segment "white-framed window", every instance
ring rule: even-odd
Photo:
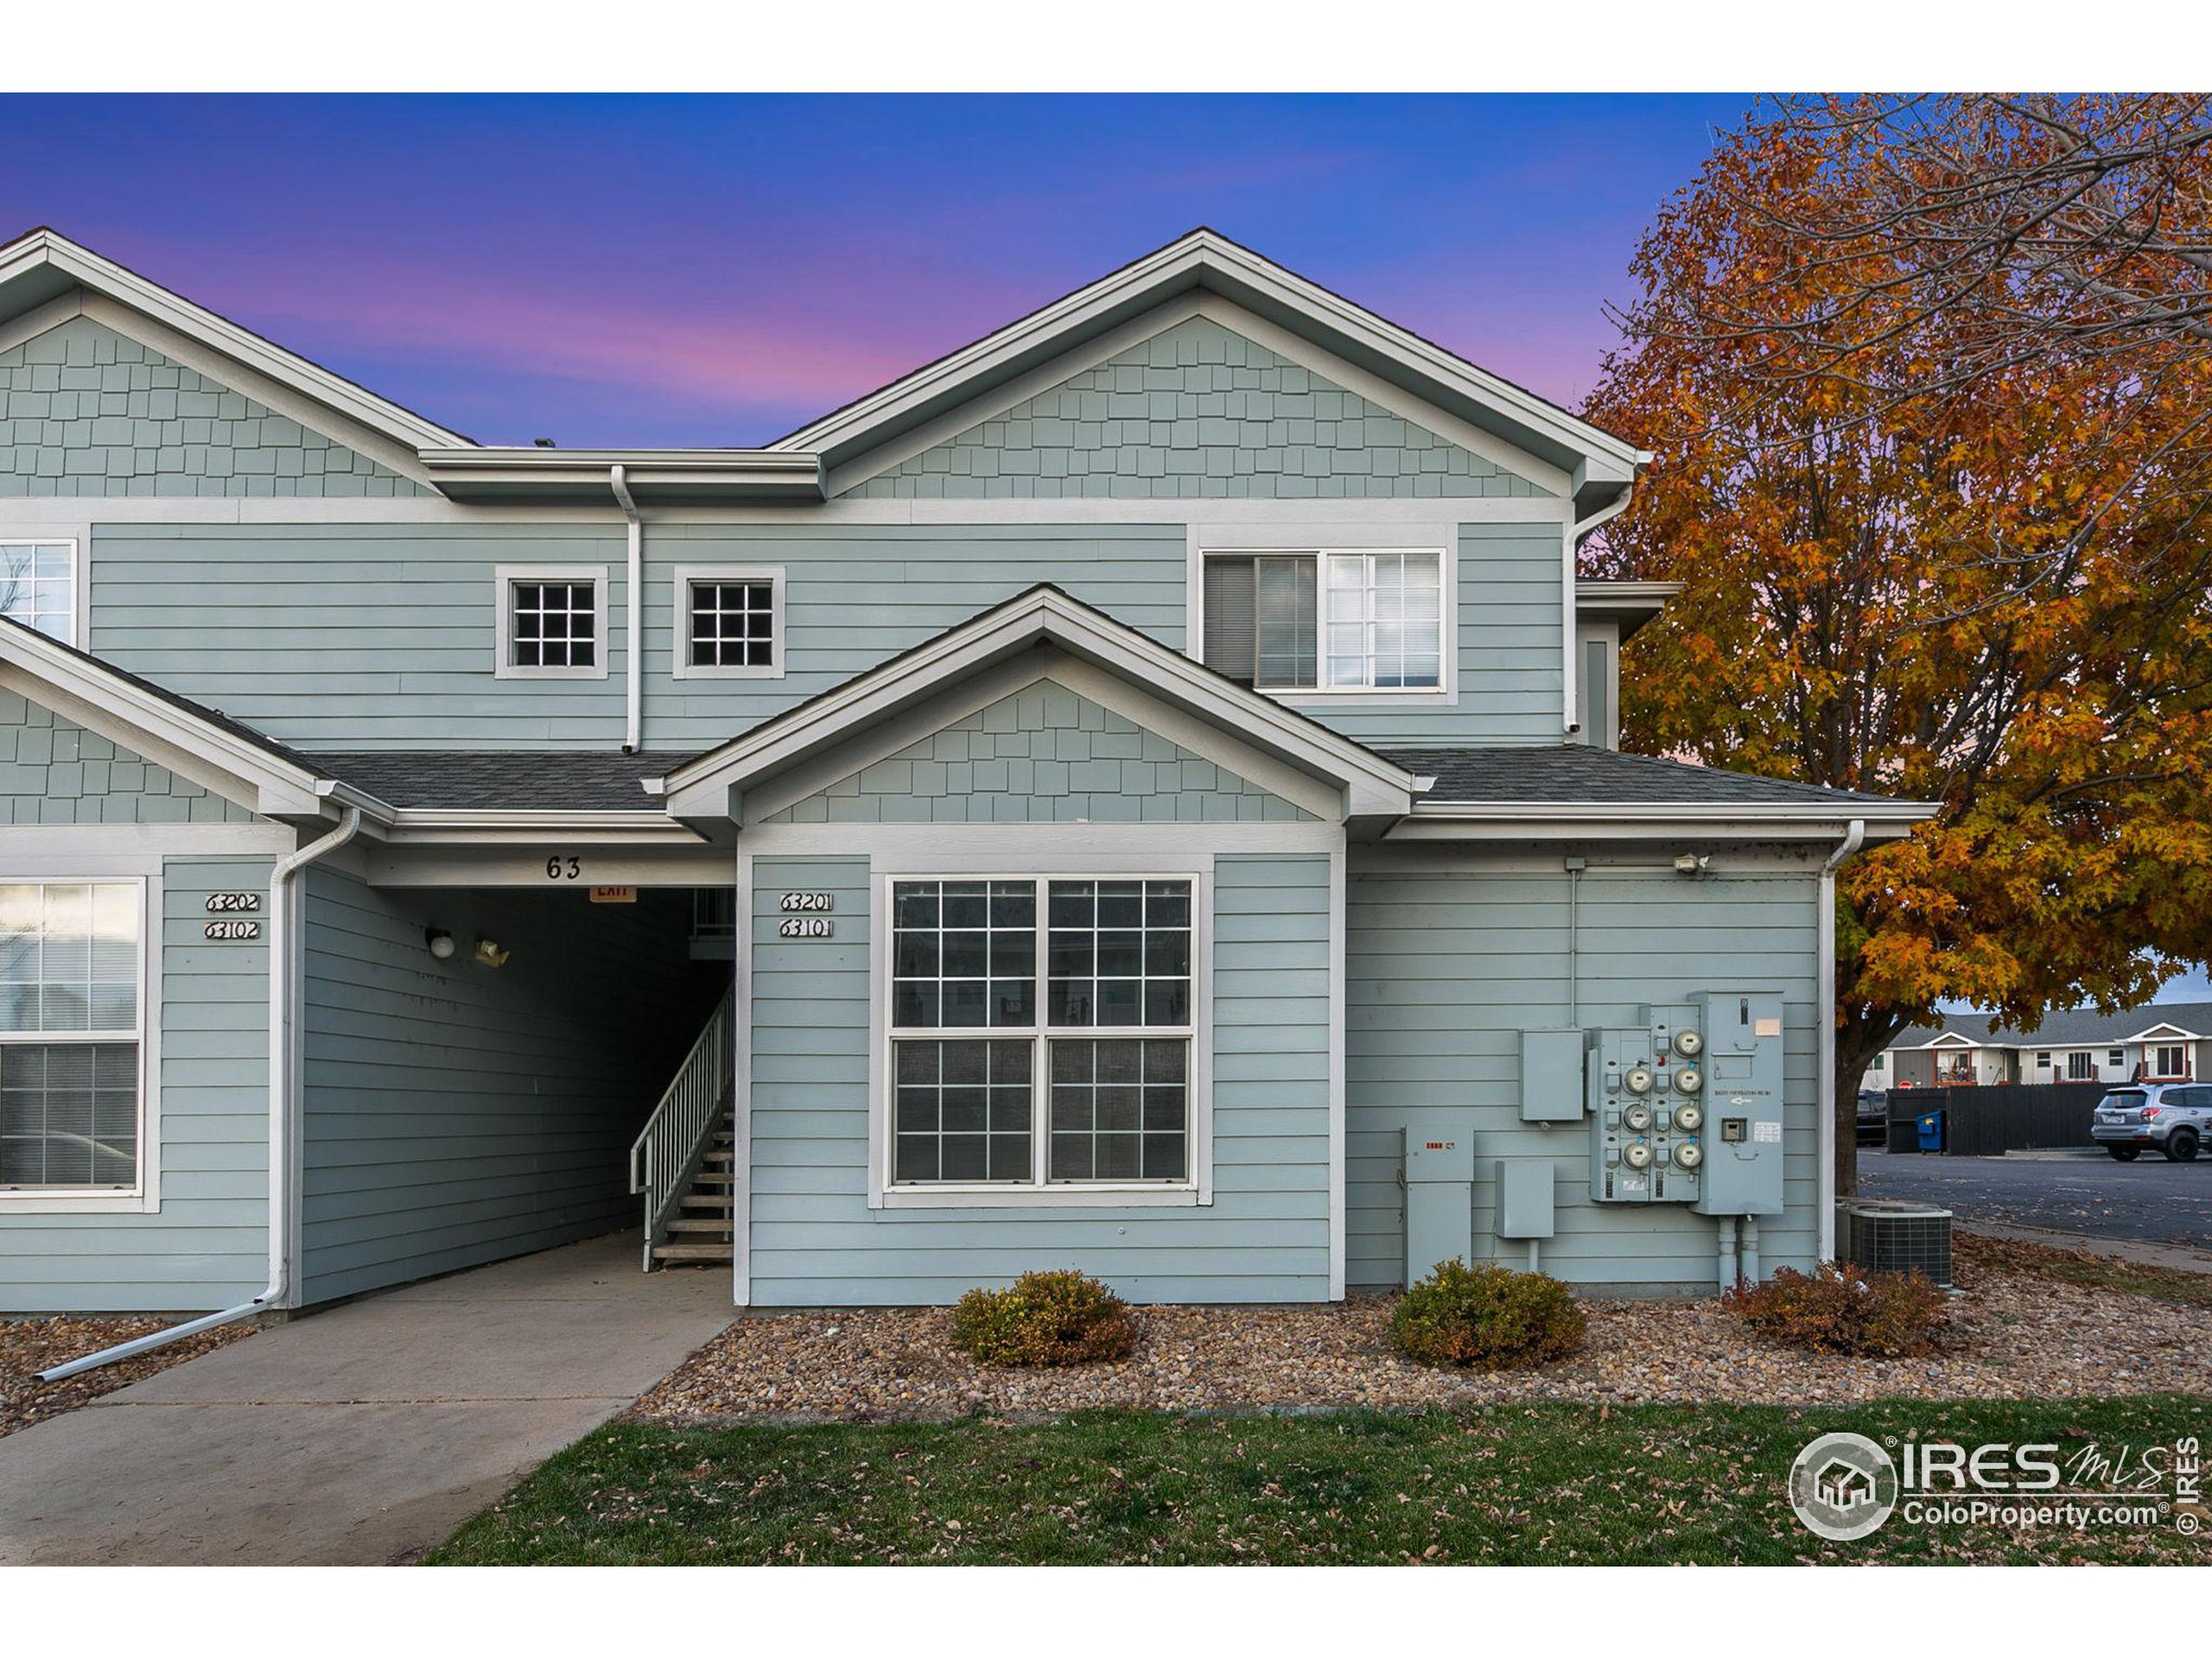
[[[2125,1063],[2124,1051],[2120,1048],[2112,1048],[2107,1052],[2107,1064],[2110,1067],[2118,1068],[2123,1067]]]
[[[603,678],[607,677],[607,609],[609,588],[607,566],[558,565],[500,567],[494,571],[497,596],[497,677],[505,678]]]
[[[1869,1061],[1869,1069],[1876,1073],[1886,1071],[1886,1052],[1878,1052]]]
[[[144,1191],[146,1002],[145,882],[137,879],[0,880],[0,1208],[10,1198],[133,1196]]]
[[[885,917],[876,984],[882,1039],[880,1186],[887,1202],[917,1198],[961,1203],[963,1196],[1025,1202],[1197,1201],[1205,1154],[1205,1064],[1200,1040],[1206,931],[1203,880],[1190,874],[886,876],[878,887]]]
[[[2067,1058],[2067,1074],[2069,1080],[2094,1080],[2097,1075],[2094,1053],[2085,1051],[2075,1051],[2069,1053]]]
[[[2155,1051],[2154,1076],[2163,1078],[2181,1078],[2188,1075],[2186,1050],[2181,1045],[2158,1046]]]
[[[1201,557],[1201,660],[1218,673],[1262,691],[1299,695],[1366,694],[1440,696],[1451,689],[1450,558],[1442,549],[1328,549],[1272,551],[1207,550]]]
[[[0,539],[0,613],[65,644],[78,645],[77,542],[65,538]]]
[[[784,674],[785,574],[781,567],[681,566],[674,570],[673,673],[676,678],[775,678]]]
[[[2056,1062],[2050,1052],[2037,1052],[2036,1061],[2037,1066],[2043,1069],[2056,1070]]]

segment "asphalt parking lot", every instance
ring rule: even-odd
[[[1866,1196],[1938,1204],[1961,1219],[2143,1242],[2212,1247],[2212,1157],[2177,1165],[2151,1153],[2132,1164],[2121,1164],[2100,1151],[1980,1158],[1862,1151],[1859,1154],[1859,1188]]]

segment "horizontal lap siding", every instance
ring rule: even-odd
[[[1307,709],[1312,716],[1363,742],[1382,746],[1503,745],[1560,741],[1564,711],[1562,543],[1559,524],[1468,524],[1459,528],[1457,696],[1448,708],[1420,702],[1401,709]]]
[[[160,1147],[161,1203],[157,1214],[13,1215],[0,1205],[0,1312],[196,1312],[237,1305],[260,1293],[267,1280],[267,951],[261,943],[205,941],[206,900],[211,892],[267,892],[267,859],[176,856],[164,863],[158,941],[162,969]]]
[[[1679,1205],[1594,1205],[1588,1198],[1587,1124],[1525,1125],[1518,1116],[1519,1031],[1567,1023],[1565,874],[1469,873],[1409,861],[1353,868],[1348,887],[1348,1275],[1351,1284],[1396,1284],[1402,1273],[1401,1129],[1411,1108],[1468,1109],[1475,1140],[1474,1250],[1521,1266],[1526,1247],[1492,1241],[1493,1165],[1502,1157],[1554,1160],[1559,1236],[1541,1246],[1547,1272],[1592,1284],[1710,1286],[1714,1274],[1715,1223]],[[1693,882],[1665,871],[1586,873],[1580,900],[1580,1023],[1586,1027],[1636,1025],[1639,1004],[1682,1002],[1701,988],[1777,989],[1784,998],[1787,1108],[1786,1214],[1762,1224],[1765,1264],[1808,1266],[1817,1249],[1816,879],[1813,874],[1706,877]]]
[[[1327,1292],[1327,860],[1319,855],[1248,856],[1217,860],[1214,982],[1214,1204],[1193,1209],[869,1210],[867,1205],[869,882],[865,858],[764,858],[756,862],[751,1046],[753,1298],[760,1305],[948,1302],[977,1284],[1003,1283],[1027,1268],[1075,1267],[1103,1277],[1132,1299],[1156,1301],[1283,1301],[1321,1299]],[[785,889],[835,893],[836,936],[829,941],[779,939],[777,898]]]
[[[646,534],[645,730],[652,747],[709,747],[814,694],[821,693],[1040,582],[1050,582],[1174,649],[1183,646],[1187,537],[1182,525],[991,526],[988,525],[845,527],[797,523],[790,525],[655,525]],[[675,567],[719,564],[785,568],[787,647],[784,677],[769,680],[674,679]]]
[[[307,973],[303,1300],[319,1301],[635,1225],[637,1201],[627,1193],[626,1150],[702,1019],[715,975],[687,962],[685,894],[647,892],[636,906],[591,906],[581,893],[520,896],[448,892],[433,895],[369,889],[347,875],[313,870]],[[512,953],[504,967],[489,970],[469,960],[476,938],[492,938]],[[460,950],[442,963],[424,948],[426,925],[452,931]]]

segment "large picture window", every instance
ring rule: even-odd
[[[1444,556],[1433,550],[1209,554],[1203,563],[1204,661],[1230,678],[1265,691],[1433,691],[1444,688],[1445,638]]]
[[[135,882],[0,883],[0,1191],[129,1191],[139,1182],[143,1022],[142,887]]]
[[[887,996],[890,1179],[893,1185],[1078,1186],[1112,1184],[1173,1185],[1192,1180],[1196,972],[1193,883],[1189,878],[903,879],[892,882]]]

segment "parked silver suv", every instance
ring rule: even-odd
[[[2107,1093],[2096,1104],[2091,1130],[2092,1138],[2118,1160],[2133,1160],[2145,1147],[2157,1147],[2169,1160],[2193,1160],[2204,1140],[2212,1134],[2212,1084],[2145,1083],[2117,1088]]]

